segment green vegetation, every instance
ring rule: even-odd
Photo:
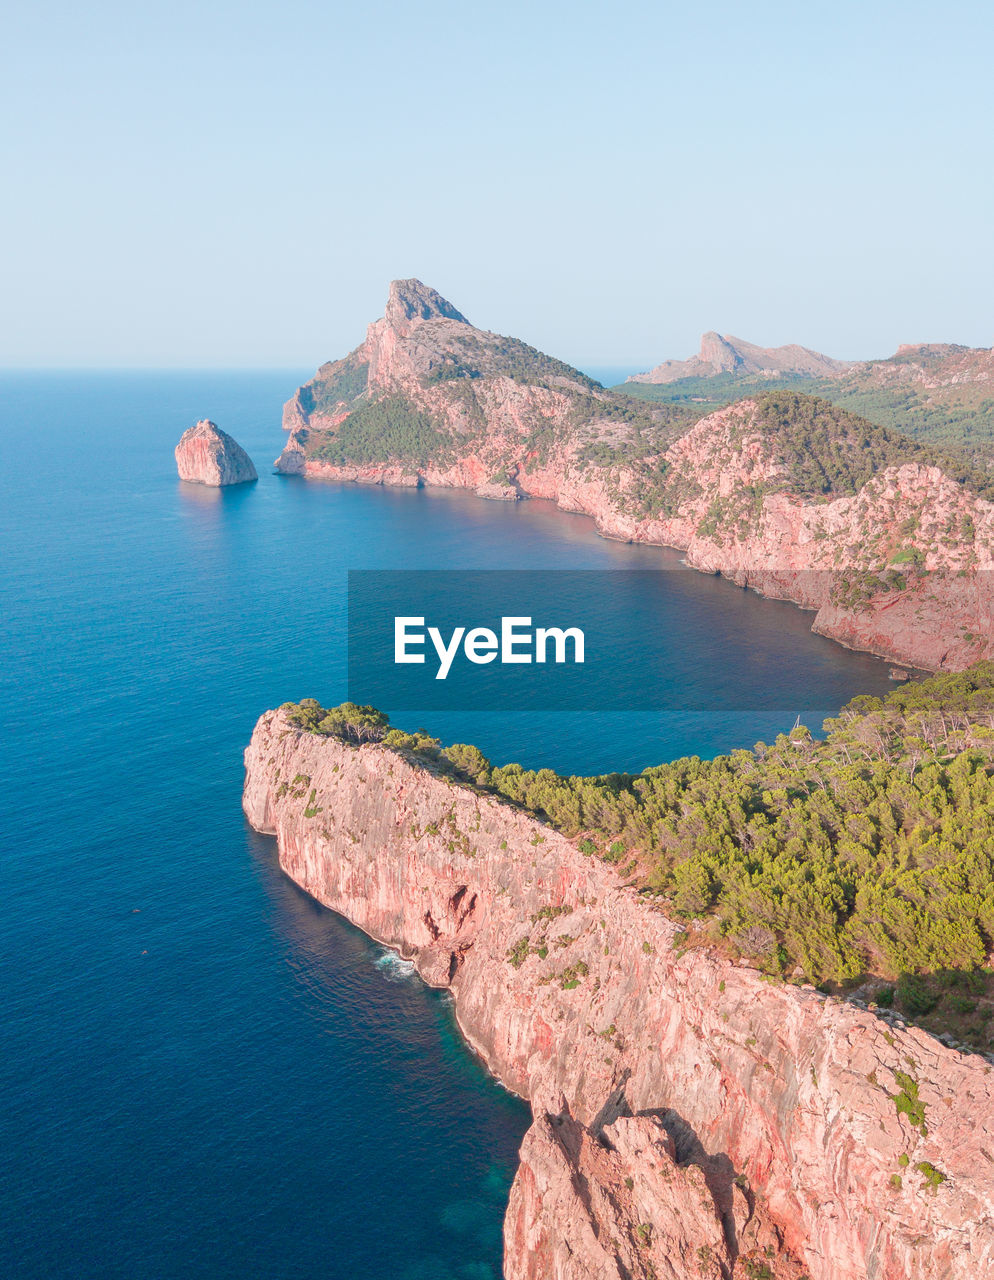
[[[903,432],[912,437],[935,445],[989,457],[994,450],[994,396],[990,396],[990,384],[959,384],[936,393],[905,387],[841,390],[831,394],[826,388],[819,391],[838,404],[881,424]]]
[[[600,389],[600,384],[590,377],[564,362],[541,351],[518,339],[495,335],[487,335],[492,339],[485,344],[479,343],[486,351],[492,372],[499,372],[522,383],[530,385],[547,385],[552,379],[563,379],[580,384],[589,389]]]
[[[367,390],[369,363],[353,363],[350,357],[329,367],[327,373],[300,388],[300,403],[305,413],[318,412],[330,413],[343,403],[350,404]]]
[[[435,385],[442,382],[457,381],[464,378],[473,379],[481,377],[480,371],[453,359],[449,359],[440,363],[429,371],[422,380],[425,386]]]
[[[459,744],[443,749],[427,735],[396,735],[372,709],[347,706],[328,713],[310,700],[291,710],[293,721],[312,732],[344,732],[350,740],[377,736],[434,769],[498,795],[569,835],[590,842],[611,862],[628,858],[640,889],[689,925],[680,946],[706,940],[750,957],[770,974],[840,985],[877,974],[897,984],[890,996],[906,1015],[925,1018],[933,1028],[952,1024],[973,1043],[989,1043],[991,1005],[976,1000],[992,986],[985,960],[994,945],[994,663],[982,663],[966,671],[904,686],[883,699],[858,697],[826,724],[827,737],[819,742],[804,728],[713,760],[686,758],[633,774],[565,778],[548,769],[526,770],[517,764],[494,767],[474,748]],[[902,1084],[909,1119],[916,1108],[916,1093]]]
[[[349,701],[327,711],[313,699],[303,699],[299,704],[287,703],[282,707],[291,723],[310,732],[335,736],[358,742],[382,739],[389,717],[370,706],[361,706]],[[299,774],[296,783],[303,776]]]
[[[760,428],[771,458],[787,469],[785,482],[778,480],[777,489],[806,495],[852,496],[883,468],[911,462],[928,462],[933,457],[926,448],[897,433],[878,426],[823,399],[793,391],[773,391],[761,396],[757,402],[756,423]]]
[[[738,442],[759,437],[762,459],[776,477],[713,501],[698,523],[698,533],[712,537],[733,530],[742,538],[756,525],[766,495],[783,491],[814,500],[854,495],[883,468],[910,463],[936,465],[983,497],[994,497],[994,474],[971,465],[963,456],[933,448],[875,424],[824,399],[795,390],[793,386],[772,391],[766,383],[755,395],[756,413],[728,425],[733,449]],[[673,516],[704,493],[695,471],[661,456],[699,413],[678,402],[670,406],[678,416],[646,422],[634,420],[604,439],[604,430],[581,446],[576,456],[581,466],[604,468],[611,477],[613,497],[626,508],[645,517]],[[882,586],[876,573],[866,583],[842,584],[857,597],[904,584],[895,570]],[[915,569],[917,550],[908,547],[903,563]],[[618,423],[626,420],[614,409]],[[618,482],[623,468],[624,484]]]
[[[758,397],[755,424],[760,427],[768,458],[785,468],[786,474],[769,487],[806,496],[853,496],[882,469],[909,463],[936,465],[983,497],[994,496],[994,477],[969,465],[963,457],[914,441],[900,432],[882,427],[823,398],[794,391],[772,391]]]
[[[923,1161],[915,1165],[916,1170],[924,1176],[926,1182],[933,1190],[937,1190],[939,1186],[947,1180],[947,1176],[929,1162]]]
[[[612,388],[616,392],[650,403],[695,406],[699,416],[744,398],[751,398],[779,390],[794,390],[809,391],[813,394],[824,394],[824,383],[828,381],[798,375],[769,378],[724,373],[711,377],[685,378],[662,384],[624,382]]]
[[[919,1086],[913,1077],[902,1071],[895,1071],[895,1079],[900,1089],[899,1093],[892,1096],[898,1116],[905,1115],[913,1128],[924,1131],[925,1127],[925,1109],[924,1104],[919,1097]]]
[[[762,1261],[745,1258],[743,1261],[743,1267],[748,1280],[774,1280],[773,1273],[770,1267]]]
[[[450,439],[429,415],[416,409],[401,395],[361,404],[332,432],[314,434],[310,455],[337,465],[395,462],[418,464],[443,456],[451,447]]]
[[[744,398],[753,398],[775,391],[794,391],[820,397],[877,425],[960,456],[962,464],[982,467],[994,458],[994,400],[989,383],[960,381],[944,387],[928,388],[906,381],[890,386],[877,386],[870,374],[856,371],[842,379],[821,379],[798,376],[770,379],[723,374],[710,378],[688,378],[665,384],[621,384],[612,390],[638,400],[660,405],[695,406],[701,415]],[[941,357],[927,357],[914,363],[935,364]]]

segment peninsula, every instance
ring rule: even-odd
[[[902,665],[954,671],[994,653],[994,476],[964,458],[875,424],[825,399],[782,388],[748,396],[704,415],[693,405],[640,400],[602,387],[583,373],[517,340],[477,329],[449,302],[417,280],[394,281],[384,317],[369,326],[365,341],[347,356],[326,365],[288,401],[283,414],[289,437],[276,469],[312,478],[373,484],[458,486],[493,499],[543,498],[592,517],[605,537],[680,548],[691,566],[812,610],[814,629],[853,648],[875,652]]]
[[[635,778],[567,779],[492,766],[474,749],[388,729],[383,715],[349,704],[329,712],[310,699],[261,716],[245,754],[244,810],[255,829],[276,835],[282,868],[309,894],[414,961],[426,982],[451,990],[462,1033],[498,1078],[531,1103],[533,1113],[505,1221],[505,1277],[518,1280],[978,1280],[994,1269],[994,1071],[988,1056],[926,1029],[923,1009],[991,1005],[966,992],[987,987],[984,953],[992,944],[990,803],[994,668],[989,664],[847,707],[820,746],[802,732],[713,763],[679,761]],[[901,803],[906,849],[933,847],[935,857],[914,890],[888,824]],[[811,986],[837,964],[881,975],[843,999]],[[945,958],[946,985],[914,972],[938,970],[929,947],[966,945],[975,934],[979,953]],[[701,820],[723,808],[729,829],[700,845]],[[832,879],[860,870],[855,902],[833,897]],[[901,910],[914,914],[920,951],[911,953]],[[736,859],[752,889],[735,905]],[[834,929],[852,955],[831,960]],[[821,844],[798,837],[809,821],[822,832]],[[764,883],[773,915],[761,928]]]

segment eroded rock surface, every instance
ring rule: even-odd
[[[399,486],[433,485],[468,489],[484,497],[549,499],[565,510],[590,515],[605,537],[682,549],[690,566],[815,611],[814,629],[852,648],[867,650],[913,668],[957,670],[994,655],[994,505],[933,461],[919,445],[893,437],[878,470],[856,486],[805,467],[804,426],[772,424],[756,400],[745,399],[694,422],[666,423],[665,410],[604,391],[583,374],[515,340],[476,329],[448,302],[416,280],[393,283],[384,317],[369,326],[365,342],[348,356],[324,366],[284,407],[284,426],[290,433],[277,469],[319,479]],[[821,458],[826,468],[857,466],[865,447],[857,431]],[[344,439],[369,412],[383,415],[358,448]],[[366,461],[388,437],[411,455]],[[402,421],[392,436],[383,424]]]
[[[184,480],[216,487],[240,484],[257,480],[257,472],[249,456],[233,438],[205,418],[183,433],[175,451],[178,474]]]
[[[460,1028],[494,1074],[532,1105],[535,1121],[525,1141],[507,1219],[506,1268],[509,1280],[561,1280],[620,1275],[693,1278],[770,1276],[788,1280],[985,1280],[994,1275],[994,1073],[985,1058],[952,1050],[917,1028],[890,1027],[871,1012],[803,988],[765,982],[755,973],[703,948],[681,950],[676,926],[595,858],[584,857],[567,839],[507,804],[441,777],[379,744],[355,747],[294,728],[280,711],[261,717],[246,753],[245,811],[253,827],[277,835],[281,865],[305,891],[413,960],[428,982],[451,989]],[[925,1120],[913,1123],[900,1101],[910,1079]]]

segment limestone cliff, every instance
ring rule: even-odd
[[[932,669],[959,669],[994,652],[994,507],[943,456],[831,405],[789,393],[744,400],[699,419],[689,410],[640,405],[605,391],[579,373],[519,342],[475,329],[450,304],[416,280],[393,284],[385,316],[370,326],[365,343],[343,360],[327,366],[286,405],[285,424],[292,432],[276,466],[311,477],[371,484],[455,486],[496,498],[540,497],[593,517],[604,536],[685,549],[689,565],[816,611],[815,629],[851,647],[870,650],[902,664]]]
[[[579,1280],[584,1277],[690,1280],[801,1280],[981,1280],[994,1274],[994,1075],[985,1059],[952,1051],[920,1030],[885,1023],[864,1009],[797,987],[774,983],[703,948],[681,951],[676,926],[604,865],[528,815],[375,743],[358,747],[296,729],[280,711],[261,717],[246,753],[245,811],[253,827],[277,835],[281,866],[305,890],[373,936],[410,956],[428,982],[451,989],[462,1032],[497,1077],[532,1103],[534,1122],[524,1142],[505,1227],[507,1280]]]
[[[181,479],[211,486],[235,485],[257,480],[257,472],[249,456],[233,438],[205,418],[183,433],[175,450],[178,473]]]

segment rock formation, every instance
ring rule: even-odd
[[[772,378],[795,376],[811,378],[831,378],[839,376],[852,367],[853,362],[837,360],[796,344],[791,344],[773,348],[763,348],[744,340],[712,331],[702,335],[699,355],[684,361],[666,360],[647,372],[633,375],[627,380],[636,383],[663,384],[686,378],[709,378],[723,374],[748,375]]]
[[[213,486],[235,485],[257,480],[257,473],[249,456],[232,437],[220,429],[211,421],[204,419],[183,433],[175,450],[178,473],[182,480]]]
[[[886,359],[861,362],[852,366],[845,380],[845,388],[855,390],[876,390],[895,387],[918,388],[935,393],[956,388],[961,394],[965,388],[980,387],[989,398],[994,388],[994,348],[972,348],[958,344],[942,343],[900,344],[896,354]]]
[[[985,1058],[953,1051],[921,1031],[803,987],[771,982],[705,948],[684,949],[676,926],[603,863],[519,810],[444,777],[377,743],[359,747],[296,729],[281,711],[262,715],[246,753],[245,812],[255,829],[276,834],[282,867],[305,891],[413,960],[426,981],[451,990],[461,1031],[494,1073],[533,1106],[534,1122],[525,1139],[504,1227],[507,1280],[757,1280],[981,1280],[994,1274],[994,1073]]]
[[[816,611],[814,629],[845,644],[915,667],[957,669],[994,653],[994,506],[943,467],[941,459],[923,447],[825,404],[814,414],[810,398],[793,396],[794,408],[773,414],[756,399],[746,399],[698,420],[693,411],[639,403],[602,389],[583,374],[517,341],[475,329],[449,303],[417,281],[393,282],[385,316],[370,326],[364,343],[347,357],[326,366],[287,403],[283,420],[291,435],[276,467],[305,476],[370,484],[464,487],[486,498],[546,497],[566,510],[591,515],[605,537],[679,547],[691,566]],[[867,457],[879,459],[875,475],[866,466]]]

